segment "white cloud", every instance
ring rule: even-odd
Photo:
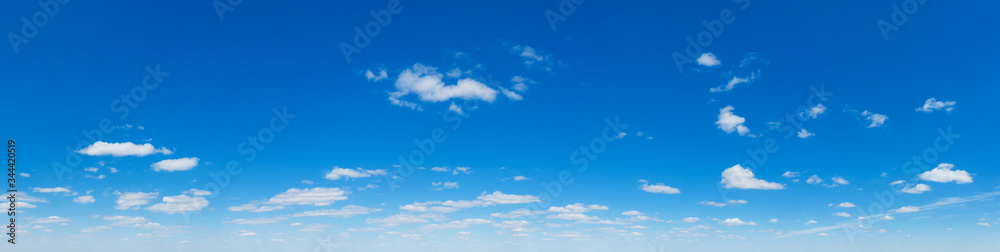
[[[121,193],[115,192],[118,196],[115,208],[121,210],[136,209],[140,206],[147,204],[151,200],[158,196],[157,192],[146,193],[142,192],[131,192]]]
[[[270,206],[266,205],[262,206],[258,206],[252,203],[244,204],[245,205],[233,206],[228,208],[229,211],[238,211],[261,212],[267,212],[271,211],[284,209],[286,207],[280,205],[274,206]]]
[[[736,85],[740,84],[753,82],[757,76],[755,72],[749,76],[745,77],[737,77],[735,76],[730,79],[724,86],[722,85],[715,87],[710,88],[709,92],[724,92],[732,90]]]
[[[435,186],[434,190],[453,189],[457,189],[461,186],[456,182],[432,182],[432,186]]]
[[[576,204],[567,205],[564,207],[559,207],[555,206],[551,207],[546,211],[556,213],[583,213],[588,212],[594,210],[608,210],[608,206],[598,205],[585,205],[581,203],[574,203]]]
[[[579,213],[560,213],[562,214],[549,215],[545,218],[550,219],[558,219],[576,221],[584,222],[591,221],[596,221],[601,219],[595,216],[590,216]]]
[[[884,220],[892,220],[895,218],[889,215],[886,215],[881,218]]]
[[[431,219],[436,220],[443,220],[445,219],[443,215],[434,213],[426,213],[424,214],[417,215],[409,214],[399,214],[390,216],[383,218],[372,218],[366,219],[366,222],[370,223],[379,224],[383,224],[381,226],[392,227],[404,224],[428,223]]]
[[[839,204],[835,207],[850,208],[856,207],[856,205],[850,202],[844,202]]]
[[[146,208],[147,210],[155,212],[161,212],[169,214],[182,213],[198,211],[208,206],[209,202],[208,200],[202,197],[193,197],[181,194],[183,195],[169,196],[162,197],[162,203],[155,204]]]
[[[781,175],[784,177],[786,177],[790,178],[799,177],[800,175],[800,173],[799,172],[795,172],[787,171]]]
[[[739,135],[743,136],[749,133],[748,127],[744,126],[745,118],[736,115],[731,112],[734,110],[734,106],[727,106],[721,109],[716,122],[718,128],[726,132],[727,134],[736,131]]]
[[[487,194],[484,191],[478,198],[479,200],[496,203],[497,204],[518,204],[536,202],[540,202],[540,198],[536,196],[530,195],[522,195],[504,194],[500,191],[496,191],[491,194]]]
[[[751,221],[749,222],[745,222],[741,220],[738,218],[728,218],[724,220],[719,223],[728,226],[751,225],[757,225],[757,224]]]
[[[770,219],[769,222],[773,223],[777,223],[778,221],[778,219]]]
[[[830,235],[824,232],[821,232],[816,235],[826,237],[830,236]]]
[[[894,185],[901,184],[905,182],[904,180],[898,180],[893,182],[892,182],[888,185]]]
[[[89,195],[84,195],[86,196],[80,196],[73,199],[73,202],[77,203],[86,204],[95,202],[95,200],[93,196]]]
[[[368,170],[360,168],[360,167],[353,170],[352,169],[342,168],[335,166],[331,171],[330,171],[325,174],[325,178],[329,180],[334,180],[356,178],[365,178],[370,177],[373,175],[387,175],[386,171],[382,169]]]
[[[367,70],[365,74],[367,79],[368,80],[376,82],[388,78],[386,70],[380,68],[378,76],[373,72],[371,70]]]
[[[678,194],[682,192],[679,189],[664,185],[665,184],[660,183],[653,185],[643,184],[641,187],[642,190],[648,192],[652,193],[673,194]]]
[[[497,91],[476,80],[469,78],[463,79],[459,79],[456,84],[448,85],[442,81],[443,75],[437,72],[435,68],[422,65],[418,63],[411,68],[403,71],[398,77],[395,83],[396,90],[390,93],[389,100],[396,105],[418,109],[418,105],[412,102],[407,102],[399,99],[412,93],[416,95],[420,101],[427,102],[441,102],[456,98],[468,100],[480,100],[492,103],[496,99]]]
[[[863,116],[867,117],[865,119],[869,121],[871,124],[867,127],[869,128],[873,128],[881,126],[888,118],[886,115],[873,113],[866,110],[862,112],[862,116]]]
[[[19,175],[23,177],[30,177],[30,174],[26,173],[20,173]]]
[[[841,177],[840,176],[836,176],[830,179],[832,180],[832,181],[838,184],[844,185],[849,184],[849,182]]]
[[[96,227],[91,227],[81,230],[81,232],[86,233],[90,233],[101,232],[111,229],[110,227],[106,226],[94,226]]]
[[[838,212],[834,214],[836,216],[843,217],[847,218],[845,217],[851,217],[851,215],[849,213],[845,212]]]
[[[807,138],[815,135],[816,134],[807,131],[807,130],[803,128],[797,133],[797,137],[802,138]]]
[[[688,217],[681,219],[682,222],[691,223],[697,222],[701,219],[700,218],[694,217]]]
[[[464,174],[471,174],[472,172],[470,167],[456,167],[452,172],[453,175]]]
[[[256,233],[251,231],[245,230],[241,230],[237,232],[237,235],[242,236],[253,236],[258,234]]]
[[[976,225],[988,227],[992,226],[988,223],[976,223]]]
[[[961,170],[952,170],[955,165],[948,163],[941,163],[935,168],[920,174],[919,177],[921,180],[944,183],[953,182],[960,184],[972,183],[973,179],[967,171]]]
[[[196,189],[194,188],[187,190],[182,193],[189,194],[196,196],[207,196],[213,194],[209,191]]]
[[[498,88],[500,89],[501,93],[509,99],[514,101],[518,101],[523,99],[523,97],[519,94],[515,92],[502,87]]]
[[[809,225],[818,223],[818,222],[814,220],[810,220],[806,222],[805,221],[804,225]]]
[[[334,188],[316,187],[317,188],[303,189],[292,188],[267,200],[266,203],[270,205],[307,205],[311,204],[317,206],[326,206],[340,200],[347,200],[347,192],[338,188]]]
[[[742,167],[742,166],[738,164],[723,171],[721,183],[725,184],[724,188],[751,189],[775,190],[785,189],[783,185],[755,178],[753,172],[748,169]]]
[[[88,167],[84,169],[85,171],[90,172],[97,172],[98,170],[98,168],[94,167]]]
[[[918,184],[914,186],[908,186],[900,189],[899,191],[905,193],[916,194],[920,194],[924,192],[932,190],[931,189],[931,187],[925,184]]]
[[[704,53],[699,56],[696,60],[699,65],[710,67],[720,65],[721,63],[713,53],[707,52],[709,53]]]
[[[899,213],[908,213],[920,211],[920,209],[919,207],[911,206],[905,206],[898,209],[894,210],[894,212]]]
[[[98,141],[83,149],[77,151],[78,153],[91,156],[96,156],[109,155],[117,157],[124,156],[135,156],[140,157],[153,154],[160,153],[167,155],[173,154],[173,152],[163,147],[157,149],[152,145],[148,143],[138,145],[131,142],[109,143]]]
[[[33,221],[32,223],[38,224],[55,223],[65,223],[70,221],[70,219],[62,217],[56,216],[50,216],[43,218],[39,218]]]
[[[193,157],[185,157],[187,158],[169,159],[163,160],[155,163],[150,166],[155,170],[153,171],[166,171],[170,172],[177,171],[185,171],[190,170],[196,166],[199,161],[199,158]]]
[[[381,211],[381,209],[374,209],[361,206],[353,205],[349,205],[339,209],[326,209],[310,211],[294,214],[290,216],[294,217],[317,216],[324,216],[335,217],[348,218],[353,216],[360,215],[368,214]]]
[[[522,181],[529,180],[531,179],[524,176],[518,175],[519,176],[514,176],[513,179],[515,181]]]
[[[954,107],[953,106],[957,103],[954,101],[938,101],[933,97],[926,100],[922,107],[916,108],[916,111],[924,112],[929,113],[938,110],[944,110],[948,112],[952,111]]]
[[[826,111],[826,107],[821,104],[817,104],[817,105],[809,109],[809,111],[807,111],[808,115],[813,118],[817,118],[819,116],[818,115],[822,114]]]
[[[459,115],[463,115],[463,111],[462,111],[461,107],[457,106],[455,102],[451,102],[451,103],[449,106],[448,110],[452,111]]]
[[[314,182],[310,180],[302,180],[301,183],[303,184],[310,185],[314,184]]]
[[[700,204],[705,205],[719,207],[723,207],[727,205],[726,203],[721,203],[713,201],[701,201]]]
[[[227,221],[223,223],[229,223],[241,225],[254,225],[271,224],[280,222],[287,219],[283,217],[259,217],[261,218],[243,219],[236,219],[231,221]]]
[[[810,184],[816,184],[820,183],[825,180],[820,178],[820,177],[816,175],[813,175],[809,177],[806,182]]]
[[[37,187],[33,188],[34,193],[35,192],[46,193],[66,193],[68,194],[73,192],[67,188],[62,187],[46,188],[42,188]]]

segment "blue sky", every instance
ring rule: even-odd
[[[397,1],[283,3],[226,1],[106,3],[94,2],[7,3],[1,11],[10,49],[0,50],[5,106],[0,132],[17,142],[18,251],[94,250],[205,251],[233,250],[342,251],[549,251],[713,251],[737,249],[756,251],[998,250],[1000,179],[994,158],[1000,136],[994,131],[998,77],[993,72],[1000,32],[987,28],[997,3],[891,1],[799,2],[713,1],[628,4],[604,1],[425,2]]]

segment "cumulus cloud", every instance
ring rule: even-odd
[[[82,204],[86,204],[95,202],[95,200],[93,196],[89,195],[84,195],[86,196],[80,196],[73,199],[73,202]]]
[[[710,67],[720,65],[721,63],[713,53],[709,52],[708,53],[704,53],[699,56],[696,60],[699,65]]]
[[[797,134],[797,137],[802,138],[807,138],[815,135],[814,133],[810,132],[809,133],[806,129],[802,128]]]
[[[801,176],[799,172],[795,172],[787,171],[781,175],[784,177],[793,178]]]
[[[728,226],[750,225],[757,225],[756,223],[752,222],[753,221],[747,222],[743,221],[738,218],[728,218],[720,222],[720,224]]]
[[[500,191],[496,191],[491,194],[484,192],[477,198],[483,201],[490,202],[498,204],[520,204],[525,203],[540,202],[540,198],[536,196],[532,195],[524,195],[504,194]]]
[[[518,175],[519,176],[514,176],[513,179],[515,181],[522,181],[529,180],[531,179],[524,176]]]
[[[136,209],[140,206],[148,204],[150,200],[155,198],[160,194],[156,192],[145,193],[143,192],[127,192],[123,193],[117,192],[115,193],[119,196],[116,202],[116,209],[123,210],[132,209]]]
[[[229,207],[228,210],[231,211],[238,211],[261,212],[267,212],[271,211],[284,209],[285,207],[280,205],[274,206],[265,205],[263,206],[258,206],[253,203],[250,203],[242,205]]]
[[[162,203],[155,204],[146,208],[147,210],[155,212],[161,212],[169,214],[182,213],[198,211],[208,206],[209,202],[208,200],[202,197],[193,197],[184,194],[180,195],[162,197]]]
[[[725,188],[750,189],[773,190],[777,190],[784,189],[784,186],[780,184],[771,182],[756,178],[752,171],[741,166],[738,164],[723,171],[721,183],[723,183]]]
[[[820,183],[824,181],[823,179],[816,175],[813,175],[809,177],[806,182],[810,184],[816,184]]]
[[[836,216],[843,217],[847,218],[845,217],[851,217],[851,215],[849,213],[845,212],[838,212],[834,214]]]
[[[677,194],[681,193],[679,189],[664,185],[663,183],[659,183],[654,185],[650,185],[645,183],[639,188],[644,191],[652,193],[673,194]]]
[[[348,218],[353,216],[360,215],[368,214],[381,211],[381,209],[377,209],[369,208],[361,206],[353,205],[349,205],[339,209],[324,209],[304,212],[291,215],[293,217],[321,216],[335,217]]]
[[[939,110],[944,110],[948,112],[952,111],[954,107],[953,106],[957,103],[954,101],[938,101],[933,97],[926,100],[923,106],[916,108],[916,111],[924,112],[928,113]]]
[[[944,183],[954,182],[958,184],[965,184],[974,182],[971,176],[966,170],[952,170],[955,165],[948,163],[941,163],[935,168],[920,174],[919,176],[920,180]]]
[[[694,217],[688,217],[681,219],[682,222],[691,223],[697,222],[701,219],[700,218]]]
[[[151,144],[147,143],[139,145],[130,142],[110,143],[98,141],[85,148],[77,150],[78,153],[91,156],[98,156],[109,155],[117,157],[124,156],[135,156],[140,157],[158,153],[161,153],[167,155],[173,154],[173,152],[163,147],[157,149]]]
[[[911,206],[905,206],[898,209],[894,210],[894,212],[899,213],[908,213],[920,211],[920,209],[919,207]]]
[[[838,204],[837,207],[847,208],[851,208],[856,207],[856,205],[850,202],[845,202]]]
[[[442,81],[443,75],[437,72],[435,68],[422,65],[418,63],[411,68],[403,71],[398,77],[395,83],[396,90],[390,93],[389,100],[396,105],[418,109],[419,107],[416,103],[404,101],[400,99],[412,94],[416,95],[419,100],[425,102],[440,102],[452,99],[480,100],[492,103],[496,99],[497,91],[476,80],[470,78],[460,79],[454,84],[449,85]]]
[[[271,205],[305,205],[326,206],[341,200],[348,200],[347,193],[349,192],[336,188],[315,187],[317,188],[304,189],[292,188],[269,199],[264,203]]]
[[[817,118],[819,114],[823,114],[826,110],[827,109],[824,105],[820,104],[817,104],[817,105],[811,108],[807,111],[805,112],[812,118]]]
[[[743,125],[745,118],[733,114],[734,106],[727,106],[721,109],[716,122],[718,128],[726,132],[727,134],[735,131],[741,136],[747,135],[749,132],[749,128]]]
[[[920,194],[924,192],[932,190],[931,189],[931,187],[925,184],[916,184],[918,185],[911,186],[907,186],[899,190],[900,192],[912,194]]]
[[[69,194],[73,192],[69,189],[64,187],[44,188],[35,187],[33,190],[34,192],[45,193],[65,193]]]
[[[169,172],[180,171],[185,171],[190,170],[195,167],[198,163],[200,159],[195,157],[186,157],[184,158],[172,159],[168,159],[157,162],[151,165],[154,171],[165,171]]]
[[[365,74],[367,79],[375,82],[386,79],[388,78],[386,70],[382,69],[379,70],[379,74],[377,75],[369,69],[370,70],[367,70]]]
[[[869,110],[864,110],[861,115],[865,117],[865,119],[869,121],[870,123],[871,124],[867,127],[869,128],[873,128],[881,126],[888,118],[886,115],[873,113],[868,111]]]
[[[834,182],[834,183],[842,185],[846,185],[850,183],[849,182],[841,177],[840,176],[836,176],[830,179]]]
[[[365,178],[370,177],[373,175],[387,175],[386,171],[382,169],[368,170],[360,168],[353,169],[342,168],[335,166],[331,171],[330,171],[325,174],[325,178],[329,180],[349,179],[354,178]]]

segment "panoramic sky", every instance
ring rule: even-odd
[[[613,1],[353,1],[271,2],[230,0],[108,2],[47,0],[5,2],[0,15],[8,44],[0,47],[0,80],[5,109],[0,110],[0,135],[13,141],[16,151],[16,244],[0,245],[20,251],[795,251],[1000,251],[1000,171],[996,162],[999,138],[996,127],[1000,30],[992,28],[998,2],[891,0],[834,2],[733,0],[617,2]]]

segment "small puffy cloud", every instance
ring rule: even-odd
[[[256,233],[251,231],[245,230],[241,230],[237,232],[238,237],[239,236],[253,236],[258,234]]]
[[[498,204],[517,204],[537,202],[541,201],[539,197],[532,195],[524,195],[504,194],[500,191],[496,191],[491,194],[484,192],[477,198],[483,201],[490,202]]]
[[[139,145],[130,142],[110,143],[98,141],[83,149],[77,150],[78,153],[91,156],[98,156],[109,155],[117,157],[124,156],[135,156],[140,157],[158,153],[161,153],[167,155],[173,154],[173,152],[163,147],[157,149],[151,144],[147,143]]]
[[[29,175],[31,174],[26,173],[20,173],[19,175],[26,178],[31,176]]]
[[[745,222],[741,220],[738,218],[728,218],[720,222],[720,224],[728,226],[752,225],[757,225],[757,224],[751,221],[749,222]]]
[[[413,94],[421,101],[426,102],[440,102],[452,99],[480,100],[492,103],[496,99],[497,91],[476,80],[469,78],[459,79],[456,84],[448,85],[442,81],[443,75],[437,72],[435,68],[422,65],[418,63],[411,68],[403,71],[398,77],[395,83],[396,90],[390,93],[389,99],[391,103],[400,106],[408,107],[412,109],[420,109],[416,103],[400,100],[408,95]]]
[[[919,207],[911,206],[905,206],[898,209],[894,210],[894,212],[899,213],[908,213],[920,211],[920,209]]]
[[[844,185],[849,184],[849,182],[841,177],[840,176],[836,176],[830,179],[837,184]]]
[[[373,81],[375,82],[386,79],[388,78],[386,70],[382,69],[379,70],[379,74],[377,75],[372,71],[369,69],[365,73],[367,80]]]
[[[772,223],[777,223],[778,221],[778,219],[770,219],[769,222]]]
[[[895,218],[889,215],[886,215],[884,216],[880,219],[887,220],[891,220],[895,219]]]
[[[531,179],[524,176],[518,175],[519,176],[514,176],[513,179],[515,181],[522,181],[529,180]]]
[[[888,118],[886,115],[882,114],[878,114],[870,112],[868,110],[864,110],[861,115],[865,117],[866,120],[870,122],[870,124],[867,128],[873,128],[881,126]]]
[[[818,223],[818,222],[814,220],[810,220],[806,222],[805,221],[804,225],[809,225]]]
[[[771,182],[756,178],[752,171],[738,164],[723,171],[721,183],[723,183],[725,188],[749,189],[772,190],[779,190],[784,189],[784,186],[780,184]]]
[[[199,162],[199,158],[193,157],[186,157],[184,158],[172,159],[168,159],[157,162],[151,165],[154,171],[165,171],[169,172],[180,171],[185,171],[190,170],[196,166]]]
[[[381,211],[381,209],[374,209],[361,206],[353,205],[349,205],[339,209],[324,209],[304,212],[291,215],[293,217],[320,216],[348,218],[353,216],[360,215],[368,214]]]
[[[518,101],[523,99],[523,97],[519,94],[515,92],[502,87],[499,88],[502,94],[509,99],[514,101]]]
[[[349,179],[354,178],[365,178],[370,177],[373,175],[387,175],[386,171],[382,169],[368,170],[360,168],[353,169],[342,168],[335,166],[331,171],[330,171],[325,174],[325,178],[329,180]]]
[[[70,221],[70,219],[62,217],[56,216],[50,216],[48,217],[35,219],[32,223],[37,224],[58,223],[65,223]]]
[[[162,203],[155,204],[146,208],[147,210],[155,212],[161,212],[169,214],[182,213],[198,211],[208,206],[209,202],[208,200],[202,197],[193,197],[184,194],[180,195],[162,197]]]
[[[453,102],[452,101],[448,108],[449,111],[452,111],[459,115],[463,115],[464,114],[462,108],[457,105]]]
[[[679,194],[680,190],[679,189],[664,185],[665,184],[660,183],[653,185],[646,184],[644,183],[640,188],[644,191],[652,193],[673,194]]]
[[[747,135],[749,132],[749,128],[743,125],[745,118],[733,114],[734,106],[727,106],[720,110],[716,123],[720,129],[727,133],[731,133],[735,131],[741,136]]]
[[[97,172],[98,170],[98,168],[94,167],[88,167],[84,169],[85,171],[90,172]]]
[[[928,113],[939,110],[944,110],[948,112],[953,111],[953,106],[957,103],[954,101],[938,101],[933,97],[926,100],[923,106],[916,108],[916,111],[924,112]]]
[[[781,175],[784,177],[793,178],[801,176],[799,172],[795,172],[787,171]]]
[[[810,184],[816,184],[820,183],[824,181],[823,179],[816,175],[813,175],[809,177],[806,182]]]
[[[472,172],[470,167],[456,167],[452,172],[453,175],[464,174],[471,174]]]
[[[919,176],[920,180],[944,183],[954,182],[958,184],[963,184],[972,183],[973,179],[967,171],[961,170],[952,170],[955,165],[948,163],[941,163],[935,168],[920,174]]]
[[[305,205],[326,206],[341,200],[348,200],[347,193],[349,192],[336,188],[315,187],[317,188],[303,189],[291,188],[286,191],[275,196],[267,200],[265,203],[271,205]]]
[[[821,104],[817,104],[817,105],[811,108],[807,111],[805,112],[812,118],[817,118],[819,114],[823,114],[826,110],[827,108]]]
[[[118,196],[116,203],[116,209],[123,210],[132,209],[136,209],[140,206],[147,204],[151,200],[158,196],[157,192],[146,193],[142,192],[131,192],[121,193],[115,192]]]
[[[265,205],[263,206],[258,206],[252,203],[242,205],[229,207],[228,210],[231,211],[238,211],[261,212],[267,212],[271,211],[284,209],[286,207],[280,205],[274,206]]]
[[[850,202],[844,202],[839,204],[835,207],[847,208],[851,208],[856,207],[856,205]]]
[[[722,207],[726,206],[728,204],[722,203],[721,203],[713,201],[701,201],[700,204],[709,206]]]
[[[457,189],[461,186],[456,182],[433,182],[431,183],[434,188],[434,190],[453,189]]]
[[[699,56],[696,60],[699,65],[710,67],[720,65],[721,63],[713,53],[709,52],[708,53],[704,53]]]
[[[843,217],[847,218],[845,217],[851,217],[851,215],[849,213],[845,212],[838,212],[833,214],[836,216]]]
[[[797,137],[802,138],[807,138],[815,135],[816,134],[807,131],[807,130],[803,128],[797,133]]]
[[[213,194],[209,191],[196,189],[194,188],[188,190],[183,192],[185,194],[190,194],[196,196],[207,196]]]
[[[976,225],[988,227],[992,226],[988,223],[976,223]]]
[[[697,222],[701,219],[700,218],[694,217],[688,217],[681,219],[682,222],[691,223]]]
[[[222,222],[225,223],[230,223],[240,225],[254,225],[271,224],[280,222],[287,219],[283,217],[259,217],[261,218],[243,219],[237,219],[230,221]]]
[[[911,186],[907,186],[899,190],[900,192],[912,194],[920,194],[924,192],[932,190],[931,189],[931,187],[925,184],[916,184],[918,185]]]
[[[86,204],[95,202],[95,200],[93,196],[89,195],[84,195],[86,196],[80,196],[73,199],[73,202],[82,204]]]
[[[829,237],[830,235],[824,232],[821,232],[817,234],[818,236]]]

